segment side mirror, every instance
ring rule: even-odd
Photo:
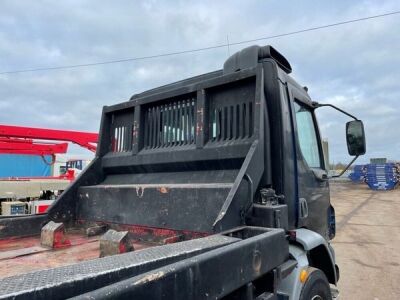
[[[346,138],[348,151],[349,155],[353,156],[357,156],[365,154],[366,150],[366,146],[365,135],[364,129],[363,122],[359,120],[353,120],[355,121],[350,121],[346,123]]]
[[[346,136],[348,151],[349,155],[356,156],[352,160],[342,171],[339,175],[334,175],[330,178],[338,177],[342,176],[359,156],[365,154],[366,150],[365,134],[364,129],[363,123],[354,116],[343,110],[331,104],[321,104],[317,102],[313,102],[313,106],[316,108],[321,107],[328,106],[354,119],[354,121],[350,121],[346,123]]]

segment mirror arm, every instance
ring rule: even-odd
[[[312,106],[315,108],[324,107],[328,106],[344,114],[357,121],[359,121],[358,118],[357,118],[349,113],[339,108],[334,105],[330,104],[321,104],[317,102],[312,102]],[[334,175],[329,178],[336,178],[342,176],[349,168],[359,156],[360,155],[356,155],[351,161],[344,169],[339,175]]]
[[[359,156],[358,154],[357,156],[355,156],[351,162],[346,166],[344,170],[342,170],[342,172],[338,175],[334,175],[329,178],[334,178],[341,177],[349,168]]]
[[[354,119],[355,120],[359,120],[356,117],[345,111],[331,104],[321,104],[317,102],[312,102],[313,107],[317,108],[327,106],[331,107],[340,112]]]

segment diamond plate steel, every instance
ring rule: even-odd
[[[128,276],[132,276],[179,260],[185,258],[238,241],[240,239],[217,235],[213,235],[208,237],[172,244],[154,247],[134,252],[105,257],[67,266],[33,272],[5,278],[0,280],[0,299],[61,299],[82,293],[122,279]]]

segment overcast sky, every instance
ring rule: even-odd
[[[222,44],[227,41],[236,42],[399,10],[399,1],[173,1],[30,1],[0,0],[0,72],[24,69],[86,63],[151,55]],[[354,114],[364,121],[367,135],[367,154],[362,161],[374,156],[400,160],[400,115],[399,111],[400,87],[400,14],[386,17],[295,35],[257,42],[261,45],[271,44],[287,57],[293,68],[293,75],[300,84],[308,86],[311,97],[320,102],[336,104]],[[128,100],[132,94],[160,85],[221,68],[228,55],[250,44],[224,48],[164,58],[65,70],[45,71],[0,75],[0,123],[19,125],[93,131],[98,131],[102,106]],[[324,107],[318,114],[322,135],[329,140],[331,161],[350,161],[345,147],[344,124],[348,119]],[[80,153],[88,153],[76,148],[71,149]]]

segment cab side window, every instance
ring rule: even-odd
[[[321,159],[315,124],[312,113],[308,107],[297,102],[294,103],[298,135],[299,143],[302,154],[307,163],[310,168],[321,168]]]

